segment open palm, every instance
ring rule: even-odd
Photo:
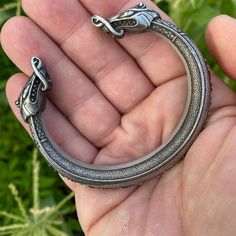
[[[45,117],[48,129],[61,148],[74,157],[87,162],[98,164],[111,164],[127,162],[150,152],[162,143],[171,133],[178,123],[184,108],[187,92],[187,81],[183,64],[171,47],[162,39],[150,33],[127,35],[125,39],[116,41],[93,27],[90,22],[91,13],[106,16],[114,15],[122,9],[135,5],[138,1],[126,0],[101,1],[83,0],[23,0],[23,7],[29,17],[16,17],[7,22],[1,31],[1,42],[4,49],[11,59],[24,73],[15,75],[8,81],[7,92],[10,105],[18,118],[23,123],[14,103],[31,72],[29,61],[32,56],[38,56],[44,61],[53,81],[53,87],[49,94]],[[139,186],[122,189],[108,190],[94,189],[64,180],[75,193],[79,219],[86,235],[166,235],[236,235],[236,158],[236,95],[217,78],[213,76],[212,108],[207,125],[190,149],[184,160],[161,176]],[[235,67],[236,57],[232,50],[236,48],[236,41],[233,37],[236,33],[235,21],[223,15],[212,21],[208,29],[207,40],[209,47],[221,66],[229,76],[236,79],[236,71]],[[157,8],[151,1],[146,1],[150,7]],[[163,18],[168,19],[166,15],[161,13]]]

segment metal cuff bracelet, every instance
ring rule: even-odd
[[[210,75],[205,61],[198,49],[185,33],[180,30],[174,25],[162,19],[159,13],[146,7],[142,2],[139,5],[122,12],[118,15],[107,20],[98,16],[93,16],[92,21],[95,26],[102,29],[114,37],[119,38],[123,37],[125,32],[136,32],[151,31],[160,35],[167,39],[176,50],[184,61],[188,75],[188,98],[184,114],[179,124],[169,139],[153,152],[135,161],[123,164],[107,166],[98,166],[89,164],[76,160],[63,152],[50,137],[43,122],[42,113],[45,106],[46,96],[44,92],[49,88],[51,83],[49,77],[43,64],[39,58],[33,57],[31,61],[33,70],[33,74],[27,83],[16,103],[21,111],[22,118],[30,125],[32,136],[38,147],[45,158],[52,167],[62,175],[74,181],[94,187],[108,188],[125,187],[141,183],[157,175],[161,174],[179,161],[186,153],[204,126],[206,121],[210,105]]]

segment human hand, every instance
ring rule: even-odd
[[[53,81],[53,88],[50,93],[45,114],[46,124],[53,137],[65,152],[83,161],[98,164],[123,163],[137,158],[151,151],[163,142],[171,133],[176,126],[183,112],[187,91],[185,70],[179,58],[170,46],[160,38],[150,33],[135,35],[127,35],[126,38],[117,42],[92,26],[90,22],[91,13],[110,17],[125,8],[135,5],[135,1],[116,0],[112,1],[70,0],[23,0],[23,7],[30,18],[16,17],[7,22],[1,31],[1,44],[10,58],[24,73],[15,75],[8,80],[7,93],[10,105],[18,118],[26,128],[14,103],[31,72],[29,60],[33,55],[40,57],[45,63]],[[234,142],[236,138],[235,128],[236,118],[236,95],[217,78],[212,76],[213,89],[211,113],[206,128],[199,136],[188,152],[184,160],[161,176],[138,186],[124,189],[108,190],[94,189],[64,180],[75,193],[78,214],[82,227],[87,235],[230,235],[235,235],[236,229],[234,224],[236,213],[236,169],[234,157],[236,153]],[[223,16],[211,21],[207,33],[207,43],[221,66],[231,78],[236,78],[236,71],[233,64],[236,58],[233,53],[236,43],[233,37],[236,21]],[[146,1],[150,7],[157,8],[150,1]],[[169,19],[163,13],[162,18]]]

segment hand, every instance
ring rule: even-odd
[[[7,22],[1,31],[1,42],[5,51],[11,59],[23,72],[10,78],[7,85],[7,95],[12,109],[22,124],[28,129],[21,119],[18,110],[14,104],[31,71],[29,60],[34,55],[40,57],[45,63],[53,81],[53,88],[49,94],[45,114],[46,124],[53,137],[63,150],[75,157],[86,162],[100,164],[123,163],[137,158],[151,151],[163,142],[171,133],[177,124],[183,111],[187,93],[187,80],[182,62],[170,46],[160,38],[150,33],[135,35],[126,35],[126,38],[117,42],[92,26],[90,22],[91,13],[111,17],[122,9],[135,5],[136,1],[115,0],[111,1],[73,0],[23,0],[23,6],[28,17],[15,17]],[[236,235],[236,158],[236,95],[221,81],[216,76],[212,75],[213,90],[211,111],[207,125],[190,149],[184,160],[161,176],[153,179],[139,186],[124,189],[108,190],[93,189],[65,180],[68,186],[75,192],[78,216],[83,229],[87,235],[156,235]],[[222,68],[231,78],[236,79],[235,56],[234,50],[236,46],[236,21],[226,16],[222,16],[213,20],[208,27],[206,41],[212,53]],[[156,8],[154,4],[146,0],[149,7]],[[165,14],[161,13],[163,18],[169,20]]]

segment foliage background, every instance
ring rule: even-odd
[[[5,93],[5,87],[7,79],[18,70],[11,62],[4,53],[0,46],[0,211],[9,212],[20,215],[20,212],[8,186],[10,183],[14,183],[19,191],[25,208],[30,209],[33,201],[32,182],[32,153],[35,147],[30,137],[15,118],[9,107]],[[64,198],[71,192],[65,185],[57,174],[49,167],[45,161],[40,162],[41,167],[40,170],[41,172],[39,180],[40,191],[41,207],[51,207]],[[83,235],[82,231],[78,223],[74,202],[72,199],[59,215],[58,220],[63,221],[59,228],[67,234],[65,235]],[[20,1],[12,0],[0,0],[0,28],[7,19],[15,15],[19,15],[20,11],[19,7]],[[0,227],[13,223],[6,217],[2,217],[0,214]],[[67,216],[63,216],[65,212],[67,212]],[[34,235],[38,236],[42,235]]]
[[[32,203],[32,162],[31,157],[34,146],[31,140],[19,123],[17,122],[8,105],[5,93],[5,84],[10,75],[14,74],[17,70],[4,53],[0,46],[0,209],[9,212],[18,212],[13,198],[8,187],[9,183],[13,182],[18,188],[23,199],[24,207],[29,208]],[[221,71],[207,51],[204,40],[204,32],[209,20],[218,15],[223,14],[227,14],[236,17],[236,0],[161,0],[154,1],[166,12],[173,18],[177,25],[189,34],[202,51],[208,62],[217,74],[234,89],[236,89],[234,82],[230,81]],[[48,167],[45,161],[41,161],[40,190],[41,206],[50,206],[59,201],[63,198],[68,195],[69,191],[62,182],[56,173]],[[69,207],[71,209],[67,215],[63,219],[63,228],[67,235],[84,235],[78,225],[73,201],[71,201]],[[3,25],[4,21],[13,16],[20,13],[20,8],[9,4],[20,4],[20,0],[1,0],[0,5],[0,27]],[[10,223],[8,219],[0,216],[0,226],[5,225]],[[8,8],[4,5],[8,4]]]

